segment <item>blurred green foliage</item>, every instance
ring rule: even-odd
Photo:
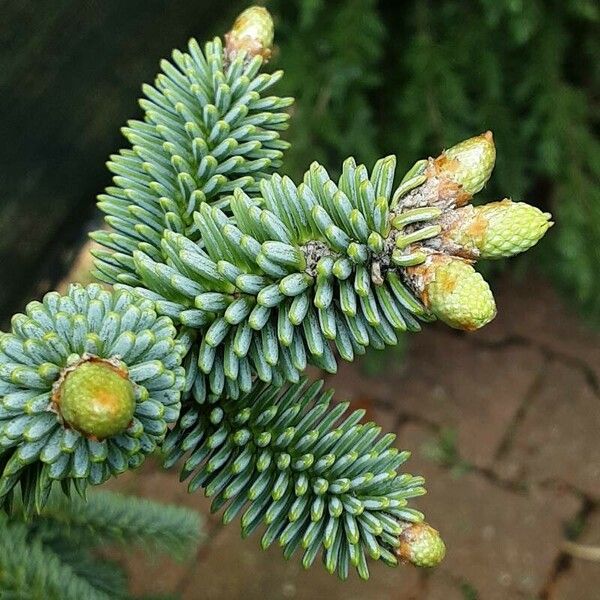
[[[179,560],[191,557],[203,540],[202,521],[198,513],[187,508],[159,503],[109,492],[96,492],[85,501],[78,497],[69,498],[55,492],[41,513],[33,516],[25,516],[20,502],[16,502],[10,515],[0,510],[0,598],[5,600],[124,600],[131,597],[127,590],[127,577],[122,561],[110,558],[105,549],[120,547],[129,554],[135,547],[144,549],[150,554],[165,553]]]
[[[417,158],[438,154],[441,149],[490,128],[494,133],[499,154],[495,174],[482,196],[492,200],[507,196],[551,209],[557,224],[537,250],[521,260],[541,266],[588,316],[600,323],[600,145],[595,133],[600,75],[600,7],[594,0],[405,0],[273,0],[264,3],[276,16],[276,41],[279,47],[273,64],[286,70],[281,90],[298,98],[288,139],[294,143],[285,167],[297,179],[314,159],[334,168],[349,154],[371,165],[381,154],[396,153],[400,170],[408,169]]]

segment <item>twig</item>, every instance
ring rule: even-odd
[[[571,556],[577,558],[596,562],[600,562],[600,546],[594,546],[578,544],[574,542],[565,540],[562,545],[562,550]]]

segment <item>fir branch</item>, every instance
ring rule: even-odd
[[[389,209],[394,171],[393,156],[378,162],[370,179],[365,167],[348,160],[337,186],[321,165],[314,164],[300,187],[277,175],[261,184],[261,201],[254,201],[238,189],[230,202],[234,221],[219,209],[205,205],[194,217],[203,241],[203,248],[177,233],[165,232],[163,246],[170,264],[159,264],[141,252],[134,253],[135,266],[145,286],[135,291],[154,300],[159,311],[200,332],[201,342],[196,352],[199,375],[193,386],[196,400],[203,403],[205,392],[218,397],[225,389],[230,398],[251,390],[253,374],[266,382],[281,380],[297,381],[308,360],[333,373],[337,365],[328,341],[333,339],[341,356],[348,361],[370,344],[379,348],[397,341],[395,330],[421,329],[415,316],[429,319],[427,312],[388,267],[403,253],[395,251],[401,231],[389,228],[394,215]],[[386,276],[386,285],[373,285],[372,279]]]
[[[181,361],[188,348],[177,336],[171,320],[157,315],[151,302],[135,298],[126,291],[109,292],[94,284],[87,287],[72,285],[64,297],[55,292],[47,294],[41,302],[31,302],[24,313],[12,318],[12,333],[0,333],[0,504],[10,506],[14,491],[20,488],[26,510],[40,510],[48,499],[53,482],[60,481],[67,493],[73,488],[83,495],[88,484],[97,485],[118,474],[140,465],[148,454],[156,449],[166,434],[168,424],[177,420],[180,408],[180,391],[185,381]]]
[[[218,397],[225,389],[230,398],[251,390],[253,373],[268,383],[278,370],[288,381],[297,381],[308,360],[333,373],[337,365],[328,341],[334,339],[341,356],[349,361],[369,344],[379,347],[397,342],[395,329],[420,329],[414,314],[424,318],[427,312],[391,272],[389,285],[381,290],[371,285],[372,271],[377,261],[390,265],[394,243],[386,246],[390,217],[388,205],[395,168],[393,157],[379,161],[370,180],[364,166],[357,167],[352,160],[347,161],[340,183],[336,186],[321,165],[314,164],[299,189],[289,179],[276,176],[261,185],[261,205],[238,189],[230,202],[234,222],[219,209],[206,206],[194,216],[203,241],[203,248],[177,233],[165,232],[163,247],[170,260],[168,265],[157,263],[141,252],[134,253],[136,269],[145,286],[136,291],[153,299],[158,309],[188,327],[200,330],[201,339],[195,362],[207,381],[197,380],[193,386],[197,401],[204,401],[204,389]],[[378,256],[367,244],[368,240],[382,253]],[[359,237],[354,243],[345,231]]]
[[[22,523],[9,521],[6,515],[0,512],[0,588],[2,598],[20,600],[80,600],[84,598],[91,600],[108,600],[112,597],[92,585],[85,579],[79,576],[69,564],[63,563],[55,553],[36,539],[30,539],[28,528]]]
[[[188,387],[199,403],[224,393],[231,398],[250,391],[254,375],[264,382],[297,381],[309,362],[331,373],[337,368],[333,344],[342,359],[350,361],[369,346],[380,348],[397,343],[399,331],[420,331],[419,320],[430,321],[436,316],[452,326],[465,329],[479,328],[495,316],[495,305],[488,286],[469,264],[480,257],[496,258],[520,252],[534,245],[547,230],[549,216],[524,204],[494,203],[479,209],[462,207],[485,185],[493,168],[495,153],[490,132],[452,147],[435,160],[417,162],[393,194],[395,159],[392,155],[377,162],[371,173],[352,159],[345,160],[339,180],[334,183],[324,167],[314,162],[300,186],[277,174],[261,183],[261,195],[254,200],[238,189],[229,202],[232,216],[206,204],[193,215],[202,243],[166,230],[162,246],[168,263],[159,263],[140,251],[134,252],[134,265],[143,285],[135,291],[155,302],[157,309],[200,336],[187,360]],[[455,273],[447,276],[463,283],[439,287],[441,294],[427,293],[428,284],[443,278],[445,268]],[[457,222],[478,235],[455,231]]]
[[[179,557],[187,556],[197,547],[201,540],[201,519],[197,513],[184,508],[162,504],[143,499],[123,496],[112,492],[95,492],[85,501],[76,497],[69,499],[63,495],[53,494],[41,513],[35,519],[36,529],[44,539],[58,537],[66,539],[72,547],[88,543],[98,546],[117,543],[129,546],[137,545],[149,551],[155,549]]]
[[[106,214],[106,221],[115,231],[98,231],[91,236],[109,250],[95,252],[97,257],[95,274],[101,281],[140,284],[131,255],[137,248],[160,262],[163,258],[161,242],[164,230],[181,233],[194,241],[200,238],[192,215],[205,202],[227,209],[227,195],[235,189],[243,189],[250,193],[256,191],[258,182],[281,165],[282,153],[290,144],[280,139],[280,131],[286,129],[289,116],[285,111],[293,99],[264,95],[282,76],[281,70],[272,74],[258,73],[265,59],[259,54],[253,57],[242,51],[234,54],[224,52],[221,41],[216,38],[202,51],[194,38],[189,43],[188,52],[173,51],[172,63],[164,60],[154,86],[144,85],[145,98],[139,102],[145,112],[145,121],[130,121],[123,131],[132,146],[111,157],[108,166],[115,175],[114,182],[99,199],[98,207]]]
[[[381,429],[374,424],[361,422],[365,411],[354,411],[343,418],[349,403],[331,404],[332,392],[321,393],[321,382],[308,385],[302,382],[282,389],[263,384],[236,400],[222,400],[215,405],[191,406],[163,446],[171,465],[187,454],[181,478],[190,478],[190,493],[202,486],[206,495],[214,497],[212,510],[224,509],[223,521],[229,524],[240,512],[243,538],[266,524],[261,540],[263,549],[278,542],[288,559],[297,551],[303,552],[302,564],[307,569],[321,553],[326,568],[345,579],[351,567],[355,567],[362,578],[368,578],[367,557],[393,565],[398,564],[394,552],[400,544],[399,536],[408,523],[422,521],[422,514],[407,506],[407,500],[424,493],[423,478],[397,472],[410,454],[391,447],[395,435],[380,435]]]
[[[42,512],[33,516],[26,515],[23,504],[17,504],[10,517],[0,512],[0,597],[5,598],[22,598],[60,600],[74,598],[99,599],[128,597],[126,573],[119,563],[99,557],[96,551],[107,544],[123,544],[129,549],[136,545],[148,551],[158,550],[179,558],[192,555],[201,540],[201,521],[198,514],[188,509],[106,492],[93,494],[87,502],[80,499],[69,499],[57,493],[52,494]]]

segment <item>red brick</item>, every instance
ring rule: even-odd
[[[401,428],[399,434],[401,445],[415,450],[413,457],[407,464],[409,471],[425,475],[428,493],[414,504],[426,514],[427,520],[440,531],[447,544],[447,557],[431,576],[432,591],[450,581],[467,582],[480,598],[487,600],[505,600],[524,596],[533,597],[541,590],[549,576],[560,549],[564,522],[573,518],[581,504],[571,495],[532,490],[528,494],[512,492],[475,471],[458,476],[450,470],[441,468],[424,457],[419,450],[430,441],[432,433],[419,426],[408,424]]]
[[[427,581],[426,589],[419,600],[473,600],[465,593],[473,588],[466,582],[461,582],[451,577],[445,572],[439,570]]]
[[[600,446],[598,439],[600,428],[600,398],[590,387],[585,376],[580,370],[558,362],[551,362],[539,392],[534,396],[515,432],[508,454],[501,460],[498,468],[501,473],[535,482],[554,480],[565,482],[595,497],[600,499]]]
[[[530,276],[517,283],[512,277],[508,276],[501,279],[493,286],[498,308],[498,315],[492,323],[473,334],[473,338],[490,341],[500,341],[516,337],[522,337],[539,346],[582,363],[600,380],[600,333],[582,320],[578,315],[574,305],[569,305],[546,280]]]
[[[282,557],[280,548],[275,546],[265,552],[260,549],[258,534],[246,540],[241,540],[238,523],[232,523],[225,528],[209,546],[206,553],[189,575],[182,593],[183,600],[219,600],[243,598],[247,600],[315,600],[322,597],[331,600],[422,600],[423,585],[420,572],[413,567],[403,566],[393,569],[379,563],[369,563],[371,576],[368,582],[361,581],[354,573],[345,583],[329,574],[317,558],[311,569],[305,572],[297,555],[286,562]]]
[[[533,349],[516,347],[498,348],[480,348],[472,346],[468,337],[440,328],[432,328],[413,337],[405,361],[390,367],[386,373],[376,377],[368,377],[354,365],[341,364],[339,373],[328,380],[327,384],[336,389],[336,396],[341,399],[349,398],[361,401],[370,398],[383,402],[398,415],[408,415],[456,431],[461,454],[467,461],[480,466],[490,466],[506,432],[533,384],[542,364],[542,355]]]
[[[560,577],[551,591],[550,600],[597,600],[600,595],[600,567],[598,562],[577,558],[573,558],[570,566]],[[600,548],[600,513],[596,512],[589,519],[582,534],[576,542]]]

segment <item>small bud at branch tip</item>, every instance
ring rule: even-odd
[[[412,288],[420,297],[425,306],[442,321],[453,328],[470,331],[478,329],[490,322],[496,315],[496,305],[488,284],[469,262],[462,259],[441,254],[432,254],[422,264],[405,269]]]
[[[492,133],[488,131],[480,135],[465,140],[446,150],[433,161],[432,169],[436,176],[442,179],[446,179],[460,186],[465,193],[472,196],[481,190],[490,178],[496,160],[496,152]]]
[[[445,557],[446,549],[445,545],[438,531],[426,523],[416,523],[408,526],[403,530],[399,537],[399,545],[396,551],[397,555],[402,562],[409,563],[422,568],[429,568],[437,566]]]
[[[272,51],[274,35],[274,27],[272,17],[266,8],[258,6],[252,6],[242,12],[235,21],[232,28],[225,36],[226,48],[226,54],[230,60],[242,51],[248,59],[261,55],[264,61],[270,60]]]

